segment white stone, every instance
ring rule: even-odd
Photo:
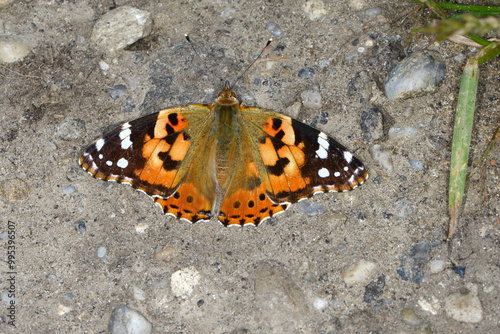
[[[445,267],[445,261],[441,260],[433,260],[428,263],[429,272],[432,274],[435,274],[443,271]]]
[[[413,127],[406,127],[402,126],[404,127],[391,127],[388,132],[388,135],[390,139],[395,140],[406,140],[404,139],[414,140],[417,138],[418,132],[417,128]]]
[[[439,301],[435,296],[431,296],[430,299],[419,298],[418,302],[419,306],[425,311],[435,315],[437,314],[441,307]]]
[[[58,313],[59,315],[63,315],[73,310],[72,309],[71,307],[60,304],[58,306]]]
[[[99,247],[97,251],[97,256],[102,260],[104,260],[106,256],[107,251],[105,247]]]
[[[305,108],[317,109],[322,107],[321,95],[319,92],[313,91],[303,91],[301,94],[302,103]]]
[[[109,70],[110,66],[103,60],[100,60],[99,63],[99,68],[100,66],[102,73],[103,71],[103,75],[106,75],[108,70]]]
[[[313,302],[313,307],[314,305],[315,309],[320,310],[324,309],[328,304],[328,301],[323,299],[317,298],[316,297],[314,301]]]
[[[114,310],[111,316],[108,326],[108,331],[113,334],[147,334],[152,333],[152,324],[141,314],[125,305],[121,305]]]
[[[147,36],[151,33],[153,21],[152,23],[151,13],[128,6],[121,6],[109,12],[100,18],[96,23],[93,29],[91,40],[98,48],[107,53],[113,53],[130,45],[138,40]]]
[[[194,266],[189,266],[191,267],[184,268],[173,273],[171,277],[171,290],[175,297],[179,297],[184,299],[191,295],[194,290],[194,288],[198,283],[200,279],[199,273]]]
[[[346,269],[343,273],[342,278],[346,284],[351,285],[368,282],[368,281],[375,271],[377,267],[376,264],[363,259],[353,264],[346,268]]]
[[[149,226],[149,224],[145,223],[141,223],[137,225],[136,225],[135,229],[137,233],[141,234],[145,233],[146,230]]]
[[[480,322],[483,318],[482,312],[482,306],[480,301],[477,295],[477,289],[475,294],[474,291],[467,291],[454,293],[447,297],[445,301],[445,308],[447,315],[456,320],[461,322],[472,323],[476,323]]]
[[[144,301],[146,299],[144,290],[143,290],[136,286],[133,286],[133,294],[135,299],[139,301]]]
[[[305,2],[302,7],[304,11],[309,17],[309,19],[314,20],[315,20],[327,13],[326,12],[324,3],[320,0],[311,0]]]
[[[12,63],[20,60],[24,58],[32,49],[32,45],[28,41],[24,39],[19,37],[9,36],[0,36],[0,62],[8,63]]]

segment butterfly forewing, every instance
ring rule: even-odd
[[[265,178],[270,180],[267,193],[271,200],[276,203],[295,202],[303,198],[307,198],[318,192],[339,191],[345,191],[353,189],[364,182],[368,175],[361,161],[355,157],[336,141],[320,131],[287,116],[269,110],[248,107],[250,108],[242,108],[242,122],[246,123],[247,127],[241,126],[252,130],[246,131],[248,139],[252,141],[259,149],[260,156],[254,156],[254,158],[265,172],[261,171]]]
[[[210,173],[203,170],[209,165],[207,161],[203,161],[205,147],[211,123],[210,107],[203,105],[192,105],[169,109],[126,123],[105,135],[87,148],[80,158],[80,165],[92,175],[99,179],[129,184],[151,196],[162,208],[164,212],[191,221],[208,219],[215,199],[215,180],[209,180]]]

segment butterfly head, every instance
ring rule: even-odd
[[[216,103],[222,106],[226,106],[239,105],[239,101],[237,100],[235,92],[231,90],[231,88],[227,85],[226,84],[223,90],[219,92],[218,97],[216,101]]]

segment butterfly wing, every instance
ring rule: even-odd
[[[252,107],[241,107],[240,124],[240,148],[237,154],[242,162],[235,166],[247,166],[246,170],[236,171],[231,180],[222,204],[219,219],[224,225],[241,224],[258,224],[263,220],[285,210],[291,204],[319,192],[332,192],[352,190],[365,181],[368,175],[361,161],[355,157],[336,141],[322,132],[287,116],[269,110]]]
[[[152,197],[162,208],[165,213],[193,222],[210,219],[212,209],[216,194],[215,189],[214,152],[214,142],[209,135],[212,115],[210,105],[191,105],[164,110],[124,124],[101,138],[87,148],[80,158],[79,164],[95,178],[128,184]]]

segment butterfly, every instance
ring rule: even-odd
[[[151,197],[162,209],[164,213],[193,223],[210,220],[215,209],[217,190],[223,194],[218,219],[224,226],[258,225],[263,221],[286,210],[291,204],[310,197],[316,193],[349,191],[361,185],[369,176],[362,162],[331,137],[320,131],[301,122],[274,111],[240,104],[231,88],[226,84],[213,104],[194,104],[167,109],[126,123],[106,134],[88,147],[80,157],[79,164],[95,178],[127,184]]]

